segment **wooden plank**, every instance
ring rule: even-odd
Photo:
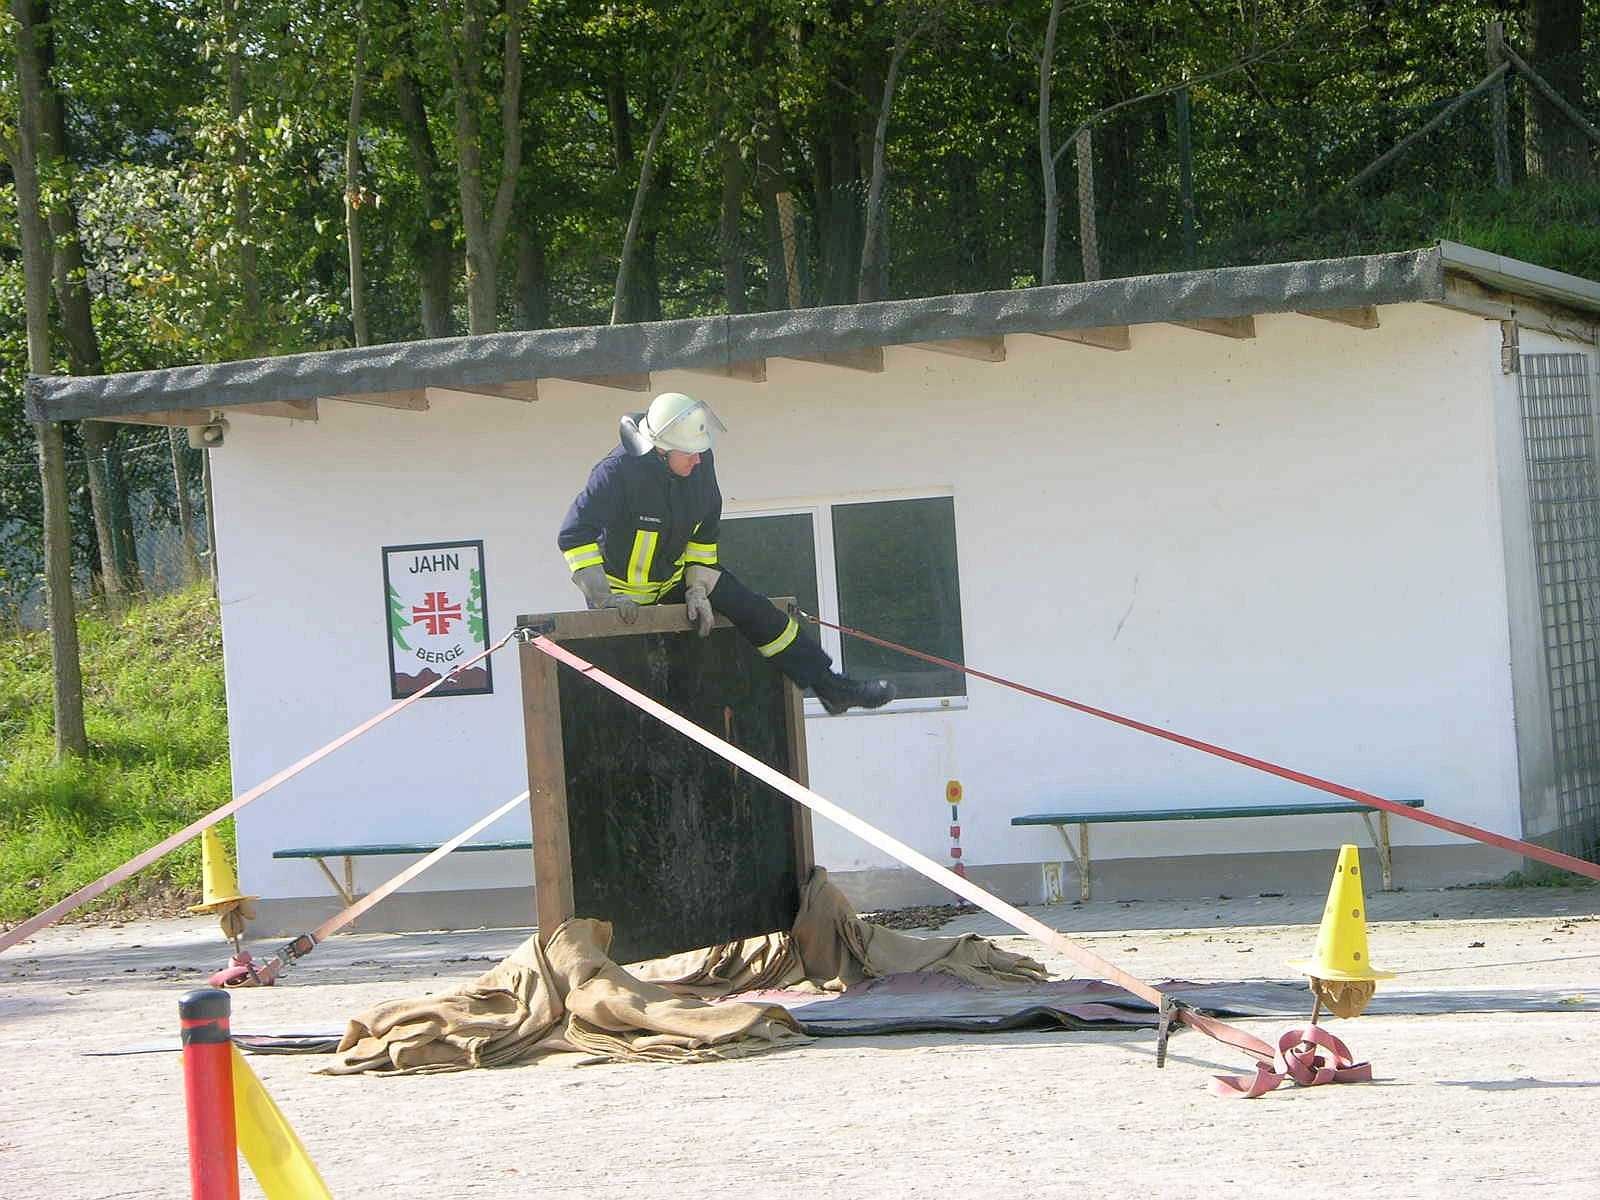
[[[475,384],[469,385],[429,386],[423,389],[428,401],[464,400],[469,401],[507,399],[525,402],[534,402],[539,399],[536,379],[501,383]]]
[[[314,399],[256,403],[231,406],[224,411],[285,418],[291,420],[314,421],[318,419],[317,403]]]
[[[800,361],[812,362],[846,369],[880,374],[884,368],[883,349],[880,345],[854,350],[832,351],[817,355],[800,355],[788,356]]]
[[[616,609],[603,609],[541,614],[524,614],[517,617],[518,626],[544,627],[553,623],[549,635],[559,640],[565,638],[587,638],[649,633],[679,633],[690,628],[685,604],[656,604],[639,607],[634,624],[625,624]],[[731,626],[725,617],[717,616],[714,627],[726,628]]]
[[[1041,332],[1040,336],[1113,351],[1125,351],[1131,348],[1130,326],[1118,325]]]
[[[545,944],[556,929],[575,914],[559,692],[555,662],[526,642],[519,647],[530,813],[532,831],[536,918],[540,943]]]
[[[693,373],[703,374],[755,383],[767,382],[767,363],[765,357],[753,359],[737,361],[724,366],[711,366],[688,368]]]
[[[174,409],[154,412],[117,414],[112,416],[100,417],[95,419],[131,424],[182,427],[197,427],[212,423],[212,412],[208,409]]]
[[[630,392],[647,392],[653,390],[651,375],[647,372],[596,375],[590,376],[553,376],[571,382],[587,384],[592,386]]]
[[[428,403],[423,389],[414,389],[379,392],[334,394],[321,397],[323,399],[358,404],[377,406],[409,411],[427,411]]]
[[[982,335],[976,336],[909,343],[908,348],[987,362],[1002,362],[1006,360],[1005,340],[1003,335]]]
[[[1362,330],[1371,330],[1379,327],[1379,319],[1376,306],[1367,306],[1332,308],[1315,310],[1298,310],[1299,315],[1329,321]]]
[[[317,402],[313,400],[293,400],[228,406],[220,409],[175,409],[156,412],[120,414],[102,419],[134,424],[186,427],[204,426],[213,423],[217,415],[226,416],[231,412],[308,421],[318,420]]]
[[[1206,318],[1191,320],[1168,322],[1174,325],[1214,335],[1236,339],[1248,339],[1256,337],[1255,325],[1253,315],[1240,317]]]

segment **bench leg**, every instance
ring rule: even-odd
[[[1377,825],[1375,829],[1371,819],[1373,814],[1364,812],[1360,814],[1379,856],[1383,891],[1392,891],[1392,860],[1389,836],[1389,814],[1381,809],[1377,814]]]
[[[346,906],[352,905],[357,901],[354,892],[352,858],[346,855],[343,860],[346,883],[342,885],[328,867],[324,859],[318,856],[315,861],[338,895],[344,902]]]
[[[1083,903],[1089,900],[1091,892],[1089,846],[1089,826],[1081,822],[1078,826],[1079,832],[1079,845],[1075,845],[1067,827],[1063,825],[1054,826],[1065,843],[1072,861],[1077,869],[1080,882],[1080,899]]]

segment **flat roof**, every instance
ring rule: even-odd
[[[582,379],[640,391],[648,389],[650,371],[701,368],[757,381],[771,356],[815,360],[868,368],[885,345],[917,344],[983,357],[984,341],[1018,333],[1044,334],[1124,349],[1127,326],[1153,323],[1238,321],[1255,315],[1298,311],[1358,323],[1376,306],[1400,303],[1449,303],[1451,277],[1466,276],[1490,288],[1600,314],[1600,283],[1447,241],[1406,252],[1161,274],[1011,290],[611,326],[586,326],[456,337],[98,376],[29,376],[26,389],[27,414],[33,420],[120,419],[203,425],[213,410],[236,409],[312,419],[317,401],[348,399],[400,408],[425,409],[428,387],[522,400],[535,399],[539,378]]]

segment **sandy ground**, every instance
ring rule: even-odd
[[[1209,1074],[1245,1065],[1192,1032],[1176,1036],[1167,1070],[1153,1068],[1153,1034],[1027,1032],[830,1039],[766,1057],[708,1065],[539,1066],[397,1080],[316,1076],[317,1058],[253,1057],[252,1062],[338,1197],[569,1197],[729,1195],[745,1197],[1230,1196],[1586,1196],[1600,1195],[1600,1013],[1576,1012],[1375,1017],[1331,1024],[1377,1071],[1373,1084],[1278,1092],[1256,1102],[1219,1101],[1206,1091]],[[188,1195],[179,1055],[84,1057],[82,1051],[148,1043],[176,1032],[176,998],[226,957],[213,923],[197,918],[51,930],[0,958],[0,1197],[174,1197]],[[1373,959],[1401,973],[1393,990],[1500,984],[1600,995],[1600,890],[1406,892],[1369,898]],[[1310,952],[1321,899],[1262,897],[1239,900],[1087,904],[1034,911],[1145,979],[1287,978],[1282,960]],[[444,988],[478,973],[524,936],[510,929],[472,934],[344,935],[318,950],[279,988],[235,993],[235,1030],[330,1030],[372,1002]],[[976,913],[940,931],[1001,932],[992,918]],[[1270,1038],[1284,1021],[1240,1022]],[[261,1195],[246,1172],[245,1195]]]

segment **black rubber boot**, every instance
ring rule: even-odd
[[[814,683],[814,689],[825,710],[831,715],[840,715],[852,707],[876,709],[895,699],[896,689],[893,683],[883,679],[859,681],[830,671],[827,676]]]

